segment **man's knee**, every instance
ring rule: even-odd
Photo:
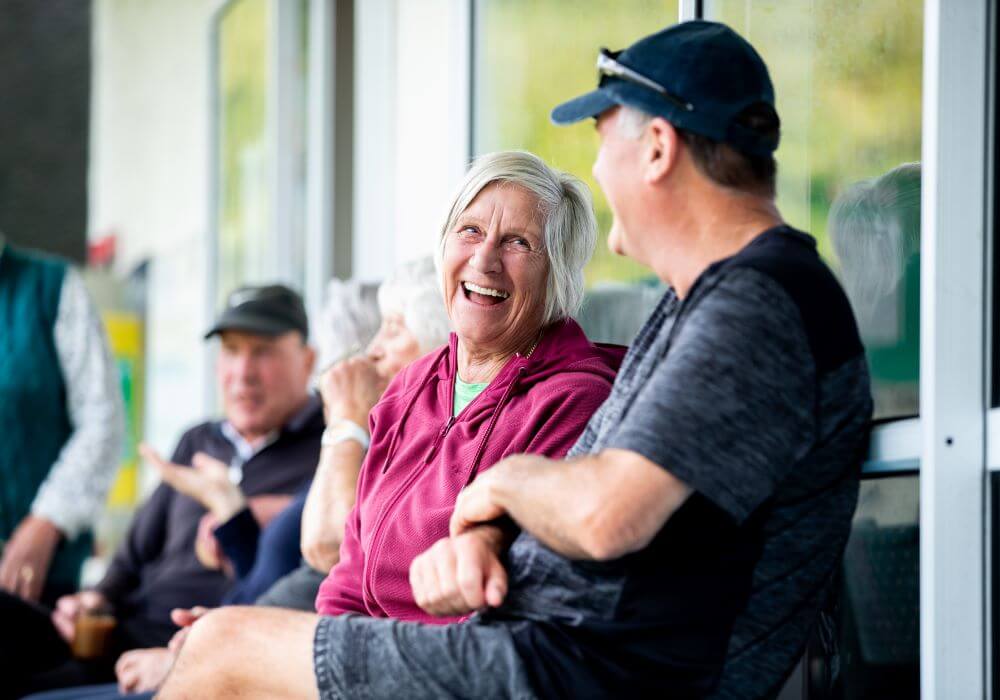
[[[213,691],[220,690],[228,684],[228,672],[232,670],[231,657],[237,655],[242,636],[237,632],[246,621],[246,610],[236,607],[224,607],[211,611],[194,623],[178,655],[165,690],[186,691],[196,689],[206,697],[216,696]]]
[[[239,644],[240,636],[237,632],[242,626],[247,624],[247,609],[240,607],[221,607],[207,613],[194,623],[182,650],[182,654],[186,653],[189,649],[205,647],[213,650],[213,656],[226,653],[234,643]]]

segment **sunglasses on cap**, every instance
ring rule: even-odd
[[[689,113],[694,110],[694,105],[679,98],[672,94],[657,82],[649,78],[617,61],[617,57],[622,51],[612,52],[606,48],[601,48],[598,56],[596,65],[598,73],[599,84],[603,84],[603,78],[610,77],[637,84],[652,90],[671,103]]]

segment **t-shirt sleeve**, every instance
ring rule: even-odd
[[[634,451],[664,468],[733,517],[736,522],[742,522],[767,500],[812,442],[815,434],[816,381],[814,363],[798,308],[777,282],[754,270],[744,268],[731,271],[699,300],[676,333],[667,352],[637,394],[622,423],[604,446]]]

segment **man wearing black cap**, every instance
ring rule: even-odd
[[[15,611],[4,611],[4,618],[18,631],[0,645],[0,655],[6,663],[2,685],[19,697],[18,692],[112,680],[115,657],[131,648],[165,646],[177,628],[170,620],[171,609],[217,605],[232,582],[221,571],[205,566],[194,551],[200,524],[207,512],[196,502],[162,483],[137,513],[103,580],[93,589],[60,599],[50,618],[39,610],[24,606]],[[229,465],[229,478],[240,485],[255,516],[263,524],[290,502],[291,495],[309,482],[317,462],[324,425],[320,401],[308,393],[308,383],[314,364],[314,352],[307,342],[308,322],[300,296],[284,285],[241,288],[230,295],[226,308],[205,337],[221,338],[216,371],[226,418],[197,425],[183,435],[171,458],[177,464],[197,464],[208,456]],[[117,621],[111,654],[97,662],[83,663],[69,658],[78,617],[90,608],[112,611]]]
[[[411,577],[415,598],[427,611],[448,616],[481,610],[464,624],[441,627],[356,617],[322,618],[231,610],[208,616],[193,630],[162,698],[233,692],[249,697],[700,697],[753,698],[774,696],[800,653],[836,570],[850,528],[871,405],[864,354],[847,300],[808,236],[785,225],[773,201],[779,123],[767,67],[749,44],[724,25],[694,20],[648,36],[621,53],[599,53],[599,89],[553,110],[557,124],[595,117],[602,146],[593,170],[614,212],[611,249],[648,265],[670,288],[635,340],[607,399],[565,461],[514,455],[478,477],[457,497],[451,535],[412,562]],[[237,626],[267,628],[270,638],[240,639],[210,663],[198,664]],[[516,524],[520,533],[504,554],[502,546]]]

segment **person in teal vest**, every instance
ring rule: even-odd
[[[49,602],[78,588],[81,566],[92,551],[91,527],[104,502],[118,464],[124,433],[124,411],[117,370],[110,354],[103,326],[78,273],[64,261],[11,247],[0,234],[0,427],[0,588],[29,601]]]

